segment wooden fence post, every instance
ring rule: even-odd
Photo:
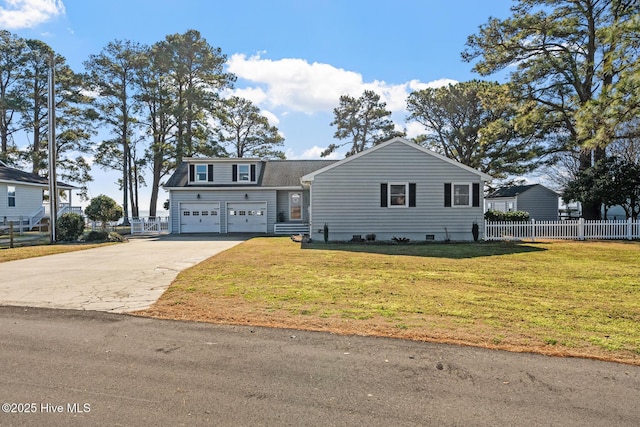
[[[13,221],[10,221],[9,224],[10,245],[10,248],[14,248],[14,226]]]

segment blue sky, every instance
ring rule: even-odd
[[[422,130],[415,124],[405,123],[405,99],[412,91],[481,77],[471,71],[471,65],[462,61],[460,55],[467,38],[492,16],[502,18],[508,17],[513,0],[314,0],[223,1],[217,0],[0,0],[0,26],[21,37],[41,39],[63,56],[75,71],[82,71],[84,61],[92,54],[97,54],[108,42],[118,39],[150,44],[160,41],[167,35],[197,29],[213,47],[219,47],[228,58],[227,69],[238,76],[233,93],[253,101],[285,137],[285,148],[288,158],[318,158],[321,151],[333,141],[332,110],[338,105],[340,95],[347,94],[358,97],[366,88],[376,91],[387,104],[397,127],[406,129],[410,137],[420,134]],[[116,185],[117,174],[96,170],[90,187],[90,196],[106,194],[121,202],[121,196]],[[142,189],[141,210],[148,210],[148,189]],[[344,152],[337,152],[336,158],[344,158]]]

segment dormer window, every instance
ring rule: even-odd
[[[235,182],[251,183],[256,182],[256,164],[234,164],[232,170],[232,180]]]
[[[195,181],[198,182],[203,181],[207,181],[207,169],[206,165],[196,165],[195,176]]]
[[[238,181],[250,181],[250,166],[245,164],[241,164],[243,165],[238,165]]]
[[[213,182],[213,164],[190,164],[189,167],[189,181],[192,183],[196,183]]]

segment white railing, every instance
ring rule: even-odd
[[[160,234],[169,232],[169,218],[164,217],[157,217],[155,218],[133,218],[129,220],[131,228],[131,234]]]
[[[308,223],[275,223],[274,226],[274,234],[279,235],[302,234],[309,234],[310,229]]]
[[[508,222],[493,222],[485,221],[485,227],[484,240],[517,240],[556,239],[575,240],[598,239],[628,240],[640,239],[640,221],[625,220],[617,221],[605,221],[577,219],[579,220],[554,221]]]

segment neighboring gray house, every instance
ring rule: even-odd
[[[169,190],[171,225],[171,233],[218,232],[256,232],[274,234],[309,233],[313,239],[322,240],[324,223],[329,227],[330,240],[349,240],[358,235],[364,238],[369,234],[376,234],[377,240],[389,240],[394,236],[420,240],[472,240],[471,230],[473,222],[478,222],[482,231],[483,211],[482,188],[491,177],[402,138],[394,138],[367,150],[339,161],[313,160],[282,160],[268,161],[238,158],[186,158],[164,187]]]
[[[559,194],[554,191],[539,184],[533,184],[529,185],[521,185],[501,188],[488,195],[485,200],[486,210],[494,210],[503,212],[516,211],[524,211],[529,213],[531,219],[539,221],[557,221],[559,217]]]
[[[49,217],[48,206],[44,204],[44,193],[48,190],[49,184],[48,179],[35,174],[22,171],[8,166],[0,160],[0,226],[6,226],[9,222],[20,223],[27,227],[33,227],[37,225],[44,219]],[[75,187],[58,181],[58,189],[68,191],[68,197],[69,203],[61,204],[58,214],[71,210],[71,193]]]

